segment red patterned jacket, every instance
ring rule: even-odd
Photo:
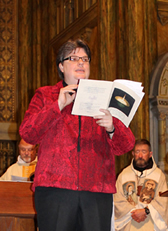
[[[121,155],[131,150],[134,145],[134,137],[130,129],[125,127],[120,121],[115,118],[113,120],[115,131],[111,140],[103,127],[98,126],[92,117],[76,116],[71,114],[73,103],[67,106],[60,112],[57,101],[60,89],[64,86],[61,80],[59,83],[54,86],[48,86],[39,88],[32,99],[23,121],[20,127],[20,136],[27,142],[33,144],[40,144],[38,152],[38,161],[35,174],[33,189],[38,186],[64,188],[66,189],[108,193],[116,193],[115,182],[115,155]]]

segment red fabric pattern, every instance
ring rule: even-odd
[[[103,127],[98,126],[93,118],[81,116],[80,152],[77,151],[77,146],[79,130],[79,121],[78,116],[72,115],[71,116],[72,104],[68,105],[60,112],[57,101],[60,89],[63,85],[61,80],[57,85],[39,88],[32,99],[23,121],[20,127],[20,136],[27,142],[33,144],[40,144],[38,155],[38,161],[36,169],[33,187],[40,186],[64,188],[74,190],[80,190],[96,192],[112,193],[116,193],[115,182],[115,155],[121,155],[131,150],[134,145],[135,139],[130,129],[125,127],[122,122],[115,118],[113,119],[115,130],[112,140],[111,140]]]

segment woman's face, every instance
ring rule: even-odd
[[[82,58],[77,61],[65,60],[64,62],[59,64],[59,67],[62,72],[63,72],[64,76],[64,80],[68,85],[73,84],[77,84],[79,79],[88,79],[90,74],[90,66],[89,62],[83,62]],[[76,50],[72,52],[66,57],[65,58],[72,56],[84,57],[88,57],[84,49],[82,48],[77,48]]]

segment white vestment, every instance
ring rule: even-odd
[[[166,178],[162,171],[157,167],[152,157],[153,163],[153,167],[149,169],[143,171],[142,173],[134,169],[133,165],[133,161],[129,166],[122,171],[118,178],[116,182],[117,193],[113,195],[114,200],[115,228],[116,231],[135,231],[133,230],[150,231],[154,230],[157,231],[168,231],[168,197],[160,197],[159,193],[167,190]],[[143,208],[148,206],[150,213],[144,221],[139,223],[132,219],[131,215],[131,211],[139,208]],[[139,196],[137,196],[137,188],[139,185],[140,191]]]
[[[1,181],[25,181],[29,180],[29,177],[34,173],[37,162],[37,156],[36,159],[29,163],[24,162],[19,155],[18,158],[17,162],[10,166],[7,170],[0,178]]]

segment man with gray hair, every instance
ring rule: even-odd
[[[0,178],[1,181],[28,181],[34,179],[32,178],[34,171],[35,173],[35,169],[37,162],[37,153],[36,155],[37,149],[37,147],[38,146],[27,143],[22,139],[21,140],[19,144],[19,155],[17,161],[17,162],[10,166],[7,170]]]

